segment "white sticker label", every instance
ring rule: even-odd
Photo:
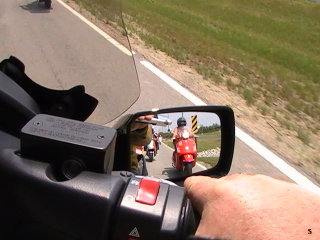
[[[140,236],[137,228],[135,227],[129,234],[129,236],[140,238]]]

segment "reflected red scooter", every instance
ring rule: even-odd
[[[147,155],[150,162],[152,162],[154,159],[157,153],[157,149],[156,144],[154,139],[152,139],[150,143],[146,146],[146,155]]]
[[[184,130],[179,139],[175,139],[175,145],[176,151],[173,152],[172,160],[172,164],[178,171],[182,171],[187,174],[191,174],[192,173],[192,169],[195,165],[197,156],[196,142],[192,139],[190,139],[190,136],[188,131]]]

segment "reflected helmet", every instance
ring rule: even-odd
[[[178,127],[182,126],[186,126],[186,119],[184,117],[180,117],[177,121],[177,123]]]

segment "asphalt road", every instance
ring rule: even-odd
[[[44,9],[43,4],[38,5],[36,0],[19,0],[17,1],[1,1],[0,6],[0,60],[13,55],[23,61],[26,66],[26,72],[33,80],[50,88],[67,89],[80,84],[85,85],[87,92],[100,100],[99,104],[90,121],[104,125],[108,120],[118,115],[119,111],[137,98],[139,86],[134,67],[132,57],[125,54],[74,15],[59,3],[54,0],[51,10]]]
[[[16,1],[0,1],[0,60],[12,55],[18,56],[25,63],[27,74],[36,81],[52,88],[68,88],[77,84],[84,84],[90,94],[97,96],[102,99],[100,106],[89,121],[101,124],[105,124],[107,120],[113,118],[119,110],[128,105],[128,103],[136,98],[137,85],[132,74],[131,61],[130,57],[124,53],[69,11],[57,2],[53,1],[53,9],[45,10],[36,5],[36,1],[20,0]],[[135,57],[141,86],[141,95],[137,102],[130,108],[129,112],[159,108],[178,106],[193,105],[190,101],[169,86],[141,64],[142,57],[137,53]],[[277,169],[244,143],[237,138],[231,172],[260,173],[282,179],[291,181],[288,177]],[[156,161],[148,164],[150,174],[159,177],[159,171],[166,176],[173,174],[170,162]],[[160,165],[158,173],[152,171],[154,165]],[[171,158],[170,153],[159,152],[159,154],[167,154]]]

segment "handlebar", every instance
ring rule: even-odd
[[[25,237],[29,239],[38,239],[43,238],[50,239],[146,239],[181,240],[194,233],[198,223],[189,199],[187,198],[183,188],[159,179],[144,177],[138,177],[128,171],[110,171],[113,152],[111,147],[115,142],[115,130],[109,128],[88,123],[41,114],[39,114],[29,121],[21,130],[19,155],[15,149],[0,149],[0,179],[2,190],[5,194],[0,199],[0,209],[6,224],[0,224],[0,232],[5,232],[14,239]],[[0,142],[7,142],[7,135],[2,135],[0,130]],[[81,137],[78,135],[81,129]]]
[[[139,122],[151,124],[161,126],[167,126],[172,124],[172,121],[169,119],[163,119],[153,118],[150,120],[138,120],[137,118],[136,122]]]

